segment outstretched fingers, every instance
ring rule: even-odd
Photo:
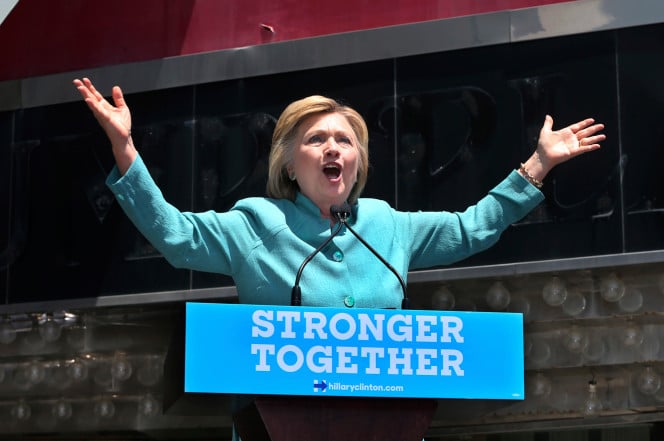
[[[579,149],[593,150],[601,147],[599,143],[605,140],[606,136],[602,134],[598,135],[590,136],[579,139]]]
[[[96,119],[107,135],[111,143],[114,156],[121,174],[125,173],[138,155],[131,137],[131,116],[130,111],[125,102],[122,91],[118,86],[112,88],[112,98],[113,104],[99,92],[88,78],[73,79],[73,83]]]
[[[75,79],[73,82],[79,92],[87,105],[97,118],[100,114],[104,112],[104,107],[107,102],[104,98],[96,89],[88,78],[83,78],[83,80]]]
[[[600,123],[595,124],[593,118],[589,118],[573,125],[570,128],[578,141],[578,148],[584,151],[594,150],[600,147],[599,143],[605,140],[606,136],[598,132],[604,129],[604,125]]]
[[[81,80],[77,79],[76,78],[73,82],[75,86],[81,95],[84,100],[91,99],[92,97],[92,93],[89,89]]]
[[[112,89],[112,95],[114,102],[115,106],[119,108],[122,107],[126,107],[126,105],[121,88],[118,86],[114,86]]]
[[[582,138],[586,138],[590,137],[594,135],[598,132],[604,129],[604,125],[602,124],[594,124],[582,130],[579,130],[576,134],[577,138],[581,139]]]
[[[126,144],[127,138],[131,132],[131,118],[129,110],[126,105],[122,91],[119,86],[114,86],[112,90],[112,97],[113,103],[109,102],[94,86],[88,78],[83,78],[72,81],[97,120],[104,129],[111,140],[117,144]]]
[[[595,150],[600,148],[600,143],[606,139],[606,136],[600,132],[604,129],[604,125],[600,123],[596,123],[593,118],[587,118],[558,130],[552,130],[553,121],[551,117],[547,115],[545,122],[540,133],[540,137],[538,143],[538,149],[540,156],[540,160],[551,166],[564,162],[581,154]]]
[[[595,120],[592,118],[588,118],[578,122],[569,126],[569,128],[576,136],[578,140],[589,137],[600,131],[604,129],[604,125],[600,123],[595,124]]]
[[[595,121],[594,118],[587,118],[585,119],[580,121],[569,126],[569,129],[574,133],[576,133],[594,124]]]
[[[83,83],[87,88],[95,99],[99,101],[105,100],[102,94],[98,92],[94,85],[92,83],[88,78],[83,78]]]

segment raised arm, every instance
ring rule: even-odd
[[[600,148],[600,142],[606,139],[605,134],[598,134],[604,128],[604,124],[595,124],[595,120],[591,118],[586,119],[556,131],[553,130],[553,118],[547,114],[539,136],[537,149],[518,171],[534,184],[539,185],[550,171],[557,165],[581,154]]]
[[[120,87],[114,86],[112,90],[113,105],[108,102],[96,89],[88,77],[81,80],[76,78],[73,82],[88,106],[110,140],[114,157],[120,173],[124,175],[137,156],[131,135],[131,116],[130,111],[126,104]]]

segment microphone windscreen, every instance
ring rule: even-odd
[[[347,219],[350,217],[351,213],[350,205],[346,202],[342,203],[344,204],[338,205],[332,205],[330,208],[330,214],[336,219]]]

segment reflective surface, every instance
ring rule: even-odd
[[[0,146],[0,168],[0,205],[3,209],[0,215],[0,285],[0,296],[3,302],[7,303],[6,292],[7,294],[6,284],[7,270],[9,265],[13,260],[15,252],[15,247],[10,240],[10,221],[13,212],[12,208],[13,204],[11,193],[13,187],[12,182],[12,156],[10,147],[12,139],[13,114],[10,112],[2,112],[0,115]]]
[[[620,178],[620,151],[616,76],[601,74],[616,71],[613,34],[592,34],[581,37],[569,37],[540,41],[536,44],[516,44],[434,55],[405,60],[400,65],[400,92],[413,109],[427,114],[423,117],[406,107],[403,119],[409,121],[401,136],[423,138],[423,151],[412,173],[400,175],[400,202],[407,208],[462,210],[485,194],[499,180],[532,152],[545,115],[554,116],[554,127],[561,127],[590,115],[606,124],[607,139],[601,150],[557,167],[547,178],[543,191],[547,200],[507,232],[495,247],[461,264],[490,263],[620,253],[624,245],[621,235]],[[411,154],[402,163],[416,160]]]
[[[263,195],[271,130],[280,112],[292,99],[315,93],[333,96],[360,110],[370,129],[371,170],[365,196],[384,199],[400,210],[462,210],[478,200],[531,153],[545,114],[552,114],[557,128],[589,115],[606,124],[607,139],[602,149],[555,168],[544,184],[545,202],[505,232],[496,246],[453,266],[466,267],[661,250],[664,244],[661,172],[661,125],[657,121],[662,85],[657,79],[664,69],[660,56],[661,24],[601,33],[594,33],[325,68],[127,95],[134,117],[134,137],[147,164],[168,200],[182,210],[228,210],[239,197]],[[2,154],[12,167],[2,185],[4,220],[13,258],[0,274],[8,280],[0,289],[8,304],[135,293],[162,292],[232,286],[229,277],[172,269],[128,223],[103,183],[113,163],[105,138],[81,102],[4,113]]]
[[[643,250],[652,249],[653,243],[664,244],[664,230],[661,226],[664,218],[664,187],[661,182],[661,165],[664,161],[664,128],[656,116],[657,110],[662,108],[663,98],[660,79],[664,73],[664,64],[658,61],[662,50],[661,42],[664,37],[664,28],[660,25],[625,30],[618,41],[618,50],[621,55],[618,76],[622,78],[620,92],[622,115],[623,145],[626,162],[623,187],[625,202],[626,241],[629,250]],[[641,233],[648,230],[648,234]]]

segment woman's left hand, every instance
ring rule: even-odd
[[[599,123],[596,124],[594,118],[588,118],[556,131],[552,130],[553,126],[553,120],[551,116],[547,115],[543,126],[540,132],[536,154],[538,155],[543,167],[546,172],[557,165],[581,154],[595,150],[601,147],[599,143],[606,139],[605,134],[597,134],[604,129],[604,125]]]

